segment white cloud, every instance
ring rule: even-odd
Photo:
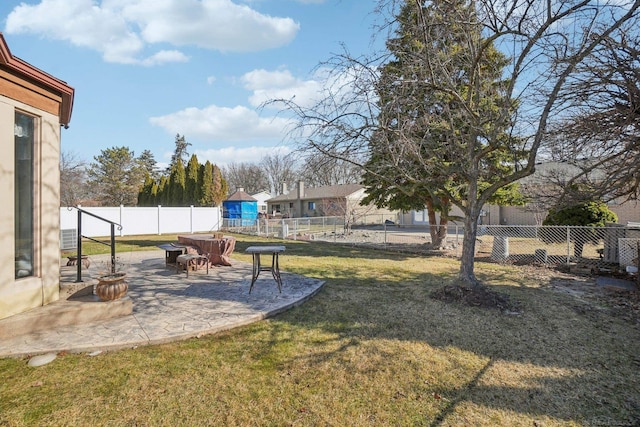
[[[211,76],[207,77],[207,83],[208,85],[212,85],[216,80],[216,77],[214,76]]]
[[[267,101],[274,99],[295,99],[296,103],[302,106],[311,106],[318,98],[322,90],[322,82],[314,79],[304,80],[294,77],[288,70],[270,71],[261,69],[249,72],[242,76],[241,80],[245,88],[253,92],[249,99],[249,104],[255,107],[260,106]]]
[[[213,163],[221,167],[233,163],[239,163],[243,162],[254,163],[258,163],[266,154],[271,154],[275,151],[285,154],[291,152],[287,147],[282,147],[252,146],[247,148],[227,147],[219,149],[195,150],[194,154],[196,154],[200,163],[204,163],[208,160]]]
[[[141,27],[141,36],[149,43],[167,42],[176,45],[194,45],[205,48],[223,51],[258,51],[288,44],[295,36],[300,26],[290,18],[273,17],[259,13],[247,6],[235,4],[229,0],[138,0],[123,8],[123,14]]]
[[[157,65],[169,62],[186,62],[190,59],[180,51],[172,50],[169,51],[163,50],[143,60],[141,64],[150,66],[153,65]]]
[[[256,111],[242,106],[230,108],[212,105],[202,109],[193,107],[188,108],[170,114],[149,119],[151,124],[163,128],[170,134],[184,134],[190,137],[207,140],[228,141],[265,140],[278,141],[283,138],[290,123],[285,118],[261,118]]]
[[[105,61],[110,62],[148,65],[171,61],[185,61],[187,56],[176,51],[158,52],[144,59],[144,50],[156,43],[166,43],[176,46],[194,46],[222,51],[257,51],[287,45],[296,35],[300,26],[290,18],[274,17],[260,13],[245,5],[238,5],[229,0],[103,0],[99,4],[93,0],[41,0],[39,4],[31,5],[23,3],[13,9],[7,18],[5,32],[14,34],[25,33],[44,35],[53,39],[66,40],[75,45],[90,48],[101,52]]]

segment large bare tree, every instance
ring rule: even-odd
[[[272,194],[277,195],[281,194],[284,183],[288,188],[292,188],[298,179],[296,167],[296,159],[294,153],[285,154],[280,151],[274,151],[273,153],[263,156],[258,164],[266,174]]]
[[[557,173],[545,176],[546,180],[555,184],[558,190],[551,202],[557,206],[566,206],[588,199],[598,199],[606,202],[616,199],[637,199],[640,195],[640,33],[622,30],[606,38],[579,66],[570,84],[561,94],[561,99],[572,106],[561,122],[554,125],[553,144],[550,148],[550,154],[553,159],[568,165],[566,169],[571,173]]]
[[[567,117],[574,106],[566,102],[563,95],[582,71],[580,67],[609,40],[624,32],[637,31],[640,0],[381,0],[377,9],[390,17],[398,17],[403,6],[411,5],[417,17],[411,36],[414,43],[423,45],[421,49],[407,52],[406,66],[416,68],[428,89],[430,102],[440,102],[437,120],[428,115],[424,116],[427,138],[417,138],[398,129],[394,143],[385,155],[386,167],[400,170],[407,156],[412,156],[417,167],[404,176],[420,179],[448,198],[464,212],[465,231],[459,276],[461,281],[476,286],[481,285],[474,273],[474,258],[478,219],[483,205],[505,187],[534,173],[539,153],[547,140],[553,123]],[[290,100],[279,100],[298,118],[297,137],[306,147],[344,159],[367,158],[371,144],[379,134],[379,109],[375,89],[380,77],[379,67],[395,58],[389,54],[357,59],[346,53],[324,64],[332,67],[324,98],[309,109]],[[496,55],[496,50],[506,57],[498,79],[489,56]],[[403,76],[394,83],[400,85],[415,83]],[[505,168],[496,167],[495,155],[503,159]],[[391,20],[387,28],[396,28]]]
[[[264,191],[269,191],[269,181],[266,173],[261,167],[252,163],[243,162],[239,163],[230,163],[222,168],[222,174],[228,185],[228,190],[231,194],[241,188],[249,194],[255,194]]]
[[[75,206],[88,196],[86,162],[79,158],[76,153],[62,150],[60,157],[60,206],[66,207]]]
[[[312,152],[303,158],[300,170],[300,177],[310,186],[327,186],[343,184],[351,184],[360,183],[362,179],[362,170],[353,164],[352,160],[344,160],[333,155],[329,155],[318,152]]]

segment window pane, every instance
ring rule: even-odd
[[[30,277],[34,274],[34,166],[34,136],[35,118],[16,111],[14,128],[15,156],[15,278]]]

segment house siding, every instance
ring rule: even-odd
[[[4,96],[0,96],[0,124],[2,144],[5,149],[5,155],[0,157],[0,167],[4,172],[4,177],[0,186],[0,197],[6,205],[0,212],[0,242],[2,263],[0,261],[0,318],[4,318],[27,310],[53,302],[59,299],[60,252],[59,247],[59,182],[60,130],[59,117]],[[35,261],[36,268],[34,276],[15,280],[14,207],[14,181],[15,177],[13,132],[14,114],[17,109],[38,117],[40,123],[39,127],[38,150],[40,157],[36,159],[37,178],[37,207],[35,231],[36,244]]]

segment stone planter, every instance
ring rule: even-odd
[[[104,301],[109,301],[116,300],[126,295],[128,289],[128,285],[126,281],[126,273],[121,272],[119,273],[114,273],[98,277],[98,283],[96,287],[96,294]]]

